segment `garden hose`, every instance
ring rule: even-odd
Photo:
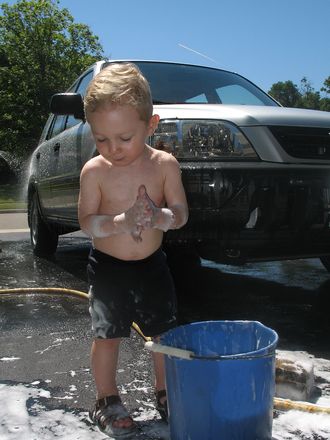
[[[88,300],[88,294],[81,291],[72,289],[51,287],[52,288],[40,287],[31,287],[27,288],[12,288],[0,289],[0,294],[8,295],[19,294],[31,294],[35,293],[48,294],[57,294],[77,297]],[[274,409],[281,411],[296,410],[313,413],[325,413],[330,414],[330,407],[323,406],[307,402],[297,401],[275,397],[274,400]],[[132,327],[146,343],[152,341],[152,337],[145,336],[137,324],[133,321]]]
[[[297,410],[312,413],[323,413],[330,414],[330,407],[314,404],[308,402],[298,401],[293,401],[289,399],[284,399],[276,397],[274,399],[274,408],[280,411]]]

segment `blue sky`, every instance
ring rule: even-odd
[[[149,59],[185,62],[218,67],[234,71],[246,77],[267,91],[274,82],[291,80],[299,86],[301,78],[306,76],[316,90],[320,89],[324,81],[330,74],[330,0],[159,0],[60,0],[60,7],[67,7],[76,21],[89,25],[94,34],[98,35],[106,55],[114,59]]]

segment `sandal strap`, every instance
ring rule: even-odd
[[[98,399],[96,402],[96,406],[95,404],[96,409],[99,409],[105,406],[110,405],[119,404],[123,404],[119,395],[111,395]]]
[[[167,398],[167,394],[165,389],[163,390],[156,391],[156,399],[157,403],[156,408],[162,418],[166,423],[168,419],[168,413]],[[164,402],[161,402],[161,398],[162,399],[165,398]]]
[[[157,391],[156,392],[156,397],[158,403],[162,398],[167,397],[167,394],[165,389]]]
[[[113,426],[114,421],[126,418],[131,418],[133,422],[133,420],[122,403],[121,398],[117,395],[112,395],[97,400],[93,410],[90,413],[91,419],[98,425],[100,429],[105,431],[105,433],[107,429],[108,434],[121,435],[133,432],[136,428],[135,424],[128,428],[117,428]]]

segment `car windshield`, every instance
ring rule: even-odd
[[[182,103],[201,104],[226,104],[249,105],[278,106],[278,104],[259,88],[243,77],[235,73],[213,68],[182,64],[170,63],[140,61],[135,63],[140,69],[149,82],[152,92],[154,104],[178,104]]]

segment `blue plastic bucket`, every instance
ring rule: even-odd
[[[277,332],[256,321],[206,321],[177,327],[162,335],[161,344],[193,351],[196,356],[191,361],[171,356],[165,356],[166,378],[168,398],[171,440],[268,440],[272,438],[273,402],[275,386],[275,350],[278,340]]]

